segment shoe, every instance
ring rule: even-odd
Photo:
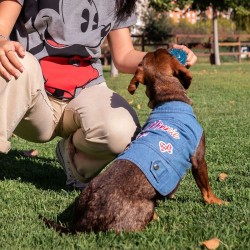
[[[65,139],[61,139],[57,144],[56,149],[56,154],[58,161],[63,168],[67,178],[66,182],[66,186],[69,187],[73,187],[73,188],[81,190],[85,188],[87,184],[82,182],[81,182],[75,178],[73,174],[72,175],[71,164],[70,159],[67,151],[67,145],[69,142],[69,138]]]

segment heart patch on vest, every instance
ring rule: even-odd
[[[168,152],[166,153],[172,154],[173,152],[173,147],[171,143],[167,143],[167,145],[165,142],[161,141],[160,140],[159,145],[160,151],[163,153]]]

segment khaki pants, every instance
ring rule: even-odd
[[[76,150],[74,161],[77,170],[80,175],[86,175],[86,171],[97,172],[116,157],[126,146],[137,133],[139,129],[139,122],[135,112],[123,98],[109,89],[105,83],[83,89],[77,97],[69,102],[58,100],[52,97],[48,97],[44,89],[44,82],[39,63],[32,55],[27,52],[24,59],[19,59],[23,65],[25,69],[18,79],[13,78],[9,83],[0,76],[0,152],[7,153],[10,149],[10,143],[8,140],[13,133],[26,140],[33,142],[47,142],[58,136],[66,138],[72,136],[73,144]]]

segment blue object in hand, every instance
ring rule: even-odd
[[[181,64],[185,65],[187,60],[187,54],[184,50],[173,48],[169,50],[170,55],[171,54],[178,59],[178,60]]]

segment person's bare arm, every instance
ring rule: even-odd
[[[6,37],[6,38],[9,37],[9,36],[18,17],[20,13],[22,7],[17,1],[13,0],[0,0],[0,34]]]
[[[124,28],[120,29],[114,30],[110,32],[108,38],[109,44],[111,51],[112,58],[117,69],[121,72],[134,74],[136,70],[138,65],[142,60],[143,57],[145,56],[146,52],[143,52],[135,50],[131,39],[129,29],[127,28]],[[193,52],[190,49],[183,45],[174,45],[175,49],[176,48],[182,49],[187,52],[188,55],[186,65],[188,67],[194,65],[197,60],[197,58]]]
[[[22,7],[17,1],[13,0],[0,0],[0,75],[6,79],[6,80],[10,80],[12,76],[17,77],[19,76],[20,72],[22,72],[23,68],[16,55],[14,52],[16,52],[18,56],[23,57],[25,53],[24,49],[20,43],[13,41],[9,41],[8,38],[20,13]]]
[[[136,70],[138,65],[142,60],[142,59],[146,53],[147,52],[143,52],[135,50],[131,40],[130,33],[128,28],[121,28],[123,29],[119,29],[111,31],[108,36],[109,46],[110,46],[112,58],[117,69],[121,72],[134,74]]]

